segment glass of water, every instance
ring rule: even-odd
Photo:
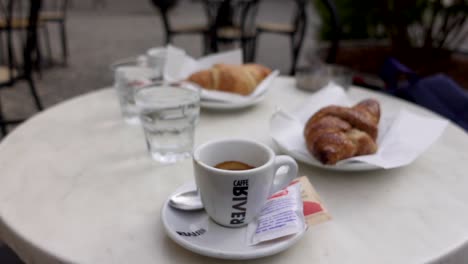
[[[151,69],[146,67],[140,66],[121,66],[116,68],[114,73],[115,75],[114,86],[119,100],[121,112],[124,119],[127,123],[132,124],[139,124],[138,111],[135,103],[134,96],[135,92],[140,88],[151,84],[151,78],[153,74]]]
[[[200,90],[194,86],[184,82],[178,83],[169,83],[161,82],[138,90],[135,95],[135,101],[139,111],[140,122],[143,128],[149,153],[154,160],[163,163],[173,163],[191,157],[194,141],[195,128],[199,118],[200,108]]]
[[[146,55],[147,59],[147,63],[148,67],[152,68],[155,78],[157,78],[162,79],[165,65],[166,63],[167,52],[166,48],[152,48],[147,51]]]
[[[352,83],[353,73],[351,69],[337,65],[318,63],[313,66],[298,69],[296,73],[296,83],[297,87],[301,89],[315,92],[325,87],[329,82],[333,82],[347,90]]]

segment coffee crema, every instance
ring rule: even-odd
[[[222,162],[216,165],[215,164],[215,168],[226,170],[232,170],[236,171],[243,170],[247,170],[255,168],[255,167],[242,162],[236,161],[224,161],[226,162]]]

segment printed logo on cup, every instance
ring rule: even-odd
[[[232,208],[230,224],[234,225],[243,224],[245,219],[246,211],[246,206],[248,198],[248,179],[241,180],[233,180],[233,195],[232,199],[233,203]]]

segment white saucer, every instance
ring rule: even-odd
[[[301,239],[305,231],[294,235],[252,246],[247,245],[247,227],[235,228],[222,227],[211,220],[204,210],[196,211],[183,211],[170,207],[167,200],[162,209],[162,221],[165,229],[169,237],[178,244],[191,251],[206,256],[223,259],[253,259],[272,255],[280,252],[288,248]],[[178,188],[174,193],[189,190],[196,189],[193,181]]]
[[[235,110],[249,107],[254,105],[261,101],[265,98],[264,94],[257,97],[252,98],[251,100],[239,102],[226,102],[211,100],[201,100],[201,107],[206,109],[223,110]]]

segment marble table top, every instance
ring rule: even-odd
[[[168,195],[179,186],[192,179],[192,165],[190,160],[173,165],[160,165],[152,161],[146,151],[142,129],[138,126],[127,125],[121,118],[117,99],[112,89],[105,89],[67,101],[42,112],[20,126],[0,143],[0,236],[26,263],[219,263],[223,261],[194,254],[177,245],[166,236],[160,218],[160,210]],[[307,175],[316,188],[333,217],[332,221],[310,228],[301,241],[289,249],[277,255],[245,262],[254,263],[421,263],[441,260],[465,245],[468,239],[468,178],[466,173],[468,157],[468,136],[462,129],[450,124],[440,138],[429,149],[410,165],[396,169],[361,172],[340,172],[324,170],[300,163],[300,175]],[[196,135],[196,145],[217,137],[248,137],[265,143],[276,149],[269,135],[269,118],[277,107],[290,110],[298,106],[310,93],[296,89],[294,79],[281,77],[274,82],[264,101],[251,108],[231,112],[203,111]],[[354,87],[349,92],[350,97],[357,100],[372,96],[380,101],[383,110],[405,108],[419,114],[433,116],[431,112],[385,95]]]

